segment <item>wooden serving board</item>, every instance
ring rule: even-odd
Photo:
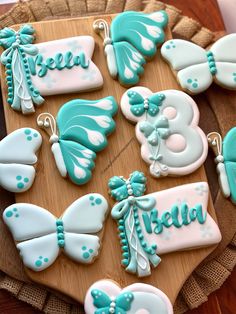
[[[203,166],[196,172],[188,176],[177,178],[165,178],[157,180],[148,175],[148,167],[141,158],[139,144],[135,137],[134,126],[129,123],[119,111],[115,118],[117,126],[116,131],[109,138],[109,144],[107,148],[97,155],[96,164],[92,180],[86,185],[79,187],[61,177],[56,167],[47,135],[42,132],[43,143],[39,156],[39,160],[36,166],[37,175],[34,185],[28,192],[16,195],[16,201],[32,203],[44,207],[59,217],[72,202],[81,196],[90,192],[97,192],[103,194],[112,206],[113,202],[109,196],[107,186],[108,179],[114,175],[122,175],[126,177],[135,170],[143,171],[148,176],[147,193],[165,189],[187,183],[199,181],[207,181],[205,171]],[[140,279],[133,275],[127,273],[121,266],[121,253],[116,224],[109,215],[106,222],[100,254],[96,261],[90,265],[83,265],[74,262],[62,254],[53,265],[44,271],[38,273],[25,269],[28,276],[34,281],[60,291],[83,303],[86,291],[92,283],[100,279],[109,278],[114,280],[123,286],[136,282],[142,282],[151,284],[163,290],[169,297],[173,304],[180,289],[187,278],[196,267],[206,256],[212,252],[215,246],[188,251],[172,253],[162,256],[162,263],[153,271],[151,277]],[[37,115],[43,112],[49,112],[55,116],[62,105],[66,102],[75,98],[98,99],[110,95],[114,96],[119,104],[122,94],[127,90],[109,76],[103,51],[103,42],[93,31],[92,24],[97,17],[86,17],[73,19],[32,23],[36,31],[36,42],[41,42],[81,35],[90,35],[95,37],[96,45],[93,60],[104,76],[104,86],[101,90],[79,94],[70,94],[46,97],[45,103],[32,116],[24,116],[12,110],[6,102],[7,89],[4,79],[4,66],[1,67],[2,90],[4,98],[4,107],[7,131],[9,133],[20,127],[32,127],[37,128],[36,121]],[[179,89],[174,77],[166,63],[162,61],[159,52],[153,60],[145,65],[145,72],[138,85],[149,87],[153,91],[168,89]],[[216,219],[213,204],[210,198],[208,209],[211,216]],[[112,16],[105,16],[106,20],[111,22]],[[167,39],[171,38],[170,30],[167,30]]]

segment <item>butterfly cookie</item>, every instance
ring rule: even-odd
[[[213,81],[221,86],[232,90],[236,90],[236,34],[230,34],[223,37],[213,44],[211,48],[207,51],[199,46],[191,42],[179,39],[173,39],[164,43],[161,49],[162,56],[171,66],[176,73],[178,81],[182,88],[187,92],[191,94],[197,94],[207,90]]]
[[[77,262],[86,264],[91,263],[98,254],[100,246],[99,232],[102,230],[104,221],[108,208],[108,204],[105,198],[101,194],[91,193],[80,198],[70,205],[66,210],[62,216],[58,219],[47,210],[38,206],[32,204],[20,203],[14,204],[6,208],[3,213],[3,219],[5,223],[9,228],[12,234],[25,266],[35,271],[41,271],[52,265],[62,251],[69,257]]]
[[[236,156],[235,152],[236,134],[236,126],[235,128],[230,129],[222,141],[222,138],[220,134],[216,132],[212,132],[207,135],[208,140],[209,144],[215,152],[216,156],[215,161],[217,165],[216,167],[219,178],[219,183],[221,190],[223,194],[226,198],[230,197],[232,202],[236,205],[236,187],[235,183],[236,175]]]
[[[88,314],[107,314],[111,313],[118,314],[135,314],[142,313],[157,314],[157,308],[158,310],[158,314],[173,314],[173,308],[169,299],[162,291],[151,285],[140,283],[133,284],[122,289],[118,284],[111,280],[101,280],[94,283],[88,290],[85,297],[84,305],[85,313]]]
[[[180,186],[170,189],[145,195],[146,185],[146,178],[142,172],[134,171],[127,180],[123,177],[114,176],[109,180],[108,184],[111,196],[118,202],[113,207],[111,213],[112,217],[117,221],[122,252],[122,264],[127,272],[135,274],[139,277],[144,277],[151,274],[151,265],[154,269],[161,261],[159,255],[171,252],[191,249],[218,243],[221,239],[221,235],[217,225],[207,212],[209,193],[209,189],[206,182],[199,182]]]
[[[50,136],[50,142],[52,145],[52,150],[58,170],[62,177],[69,177],[73,183],[79,185],[87,183],[91,178],[91,172],[95,165],[94,160],[96,156],[96,152],[103,150],[107,145],[107,141],[106,136],[110,134],[115,128],[115,123],[112,118],[117,111],[117,105],[115,99],[112,97],[107,97],[102,99],[93,101],[79,99],[70,101],[61,107],[57,115],[56,119],[49,113],[40,114],[37,119],[37,125],[51,133]]]
[[[14,131],[8,135],[0,141],[0,186],[7,190],[11,192],[17,193],[24,192],[30,189],[34,181],[35,177],[35,170],[33,166],[37,161],[37,157],[35,153],[38,151],[42,143],[42,138],[39,132],[31,128],[22,128]]]
[[[167,90],[153,93],[148,89],[144,87],[135,87],[126,91],[122,97],[121,102],[121,109],[126,118],[132,122],[137,123],[135,128],[136,136],[141,145],[141,155],[143,159],[149,166],[150,172],[154,177],[173,176],[179,176],[186,175],[193,172],[203,164],[206,158],[208,150],[208,145],[206,137],[203,131],[198,127],[199,116],[199,112],[196,104],[191,97],[184,93],[176,90]]]
[[[119,80],[122,85],[134,85],[139,81],[139,77],[144,71],[143,66],[146,62],[146,59],[152,57],[156,54],[157,50],[156,46],[164,42],[165,35],[163,30],[168,22],[168,17],[165,11],[159,11],[148,14],[131,11],[127,11],[119,14],[114,18],[109,29],[109,25],[105,20],[101,19],[96,20],[93,25],[95,31],[103,37],[104,41],[104,51],[106,56],[107,64],[110,75],[114,78],[118,77]]]

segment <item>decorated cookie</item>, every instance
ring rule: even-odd
[[[91,178],[91,172],[94,167],[94,160],[96,156],[96,152],[103,150],[106,147],[107,143],[106,135],[110,134],[115,128],[115,123],[112,117],[117,112],[117,103],[113,97],[107,97],[102,99],[93,101],[79,99],[70,101],[63,105],[60,109],[55,120],[51,114],[47,113],[40,114],[37,119],[37,125],[46,130],[50,133],[50,142],[52,145],[52,150],[57,167],[62,177],[69,177],[73,183],[80,185],[88,182]]]
[[[31,128],[22,128],[14,131],[0,141],[0,186],[9,191],[17,193],[26,191],[31,188],[34,181],[35,175],[35,170],[33,166],[37,161],[37,157],[35,154],[39,149],[41,145],[42,141],[41,136],[39,132]]]
[[[107,60],[108,69],[110,74],[113,78],[117,77],[122,85],[134,85],[139,81],[139,77],[144,71],[143,66],[146,62],[146,58],[152,57],[156,54],[157,50],[156,46],[164,42],[165,35],[163,29],[167,25],[168,17],[165,11],[159,11],[148,14],[130,11],[126,11],[116,16],[112,21],[110,29],[108,24],[105,20],[101,19],[96,20],[93,25],[95,32],[99,33],[104,40],[104,50]]]
[[[22,111],[24,115],[35,111],[33,104],[38,105],[42,104],[44,100],[42,96],[84,91],[98,88],[103,85],[103,79],[99,70],[91,59],[94,49],[94,39],[90,36],[81,36],[51,41],[33,45],[35,29],[29,25],[24,25],[17,31],[10,28],[5,28],[0,31],[0,44],[5,50],[1,56],[1,62],[6,66],[6,78],[8,89],[8,102],[14,110]]]
[[[111,280],[101,280],[94,283],[89,289],[86,294],[84,304],[85,314],[106,314],[110,313],[119,314],[173,314],[173,307],[168,297],[162,291],[151,285],[140,283],[133,284],[122,289],[118,284]]]
[[[191,42],[179,39],[173,39],[164,43],[161,49],[161,53],[163,57],[171,66],[176,73],[179,83],[184,90],[191,94],[197,94],[207,90],[213,81],[223,87],[229,89],[236,90],[236,34],[231,34],[221,38],[207,51],[199,46]]]
[[[151,275],[151,264],[154,268],[162,261],[158,255],[175,251],[191,249],[218,243],[221,239],[221,235],[217,225],[207,212],[209,189],[206,182],[200,182],[184,185],[143,196],[146,189],[146,178],[142,172],[134,171],[127,180],[122,177],[115,176],[110,179],[108,185],[110,189],[111,196],[118,202],[112,209],[111,215],[118,223],[118,229],[123,255],[122,264],[128,272],[136,274],[140,277]]]
[[[202,130],[198,127],[199,117],[199,112],[196,104],[191,97],[184,93],[176,90],[167,90],[156,93],[153,93],[148,89],[144,87],[134,87],[125,92],[121,100],[121,109],[126,118],[136,124],[136,136],[141,144],[141,154],[144,161],[150,165],[150,172],[154,177],[171,176],[179,176],[188,174],[193,172],[203,164],[206,158],[208,150],[208,145],[206,137]]]
[[[58,256],[63,251],[69,257],[77,262],[86,264],[91,263],[98,254],[100,246],[100,241],[98,233],[102,230],[105,217],[108,207],[106,199],[101,194],[92,193],[84,196],[77,200],[69,206],[62,216],[58,219],[47,210],[33,204],[19,203],[14,204],[6,208],[3,213],[3,220],[9,228],[12,234],[25,266],[35,271],[41,271],[47,268],[54,263]]]
[[[209,144],[212,148],[216,156],[215,161],[217,165],[216,167],[219,178],[219,183],[221,190],[223,194],[226,198],[231,197],[231,201],[236,205],[236,187],[235,183],[236,179],[236,153],[235,149],[236,137],[236,126],[235,128],[230,129],[224,138],[223,142],[220,134],[216,132],[209,133],[207,137],[209,142]]]

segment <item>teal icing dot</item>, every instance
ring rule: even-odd
[[[12,211],[8,211],[7,213],[6,211],[6,217],[9,218],[13,216],[13,212]]]
[[[89,252],[92,253],[94,252],[93,249],[89,249]]]
[[[198,86],[198,84],[197,83],[193,83],[192,86],[193,88],[197,88]]]
[[[27,140],[30,141],[32,140],[32,136],[27,136]]]
[[[98,205],[102,203],[102,200],[99,198],[98,197],[95,201],[96,204]]]
[[[38,133],[34,133],[33,135],[36,139],[38,137]]]
[[[13,211],[16,212],[17,212],[17,208],[13,208]]]
[[[166,49],[170,49],[171,48],[169,44],[168,46],[167,44]]]
[[[192,79],[188,79],[187,82],[187,83],[191,84],[192,83]]]
[[[16,181],[17,179],[18,181],[22,180],[22,176],[21,175],[17,175],[16,177]]]
[[[19,216],[19,214],[16,214],[15,217],[18,218]]]
[[[94,204],[96,203],[91,203],[92,206],[96,205]]]
[[[44,262],[48,262],[50,260],[48,258],[44,258]]]
[[[234,77],[234,81],[236,82],[236,77]]]
[[[35,265],[37,267],[41,267],[42,265],[42,261],[40,260],[36,260]]]
[[[22,189],[24,188],[24,184],[21,182],[20,182],[17,184],[17,188]]]
[[[86,250],[87,248],[88,247],[84,246],[83,245],[82,250]]]
[[[83,252],[83,257],[84,259],[88,259],[90,256],[91,255],[87,252],[85,252],[84,254]]]
[[[30,182],[29,181],[29,180],[26,176],[24,179],[25,184],[26,183]]]
[[[27,135],[29,135],[31,132],[31,130],[29,129],[25,129],[24,133]]]
[[[93,201],[94,200],[94,196],[90,196],[89,199],[89,200]]]
[[[43,259],[43,256],[39,256],[39,259]]]

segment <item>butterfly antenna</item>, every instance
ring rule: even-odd
[[[220,134],[216,132],[212,132],[207,135],[207,138],[209,145],[213,150],[216,156],[221,156],[222,154],[222,138]]]
[[[93,26],[94,31],[102,37],[104,41],[104,44],[107,44],[109,40],[109,43],[111,43],[111,40],[109,26],[107,22],[104,20],[102,19],[98,19],[94,21]]]
[[[41,113],[37,118],[37,124],[38,126],[46,131],[50,137],[50,141],[51,139],[53,140],[56,136],[58,140],[57,129],[56,121],[52,114],[48,113]]]

